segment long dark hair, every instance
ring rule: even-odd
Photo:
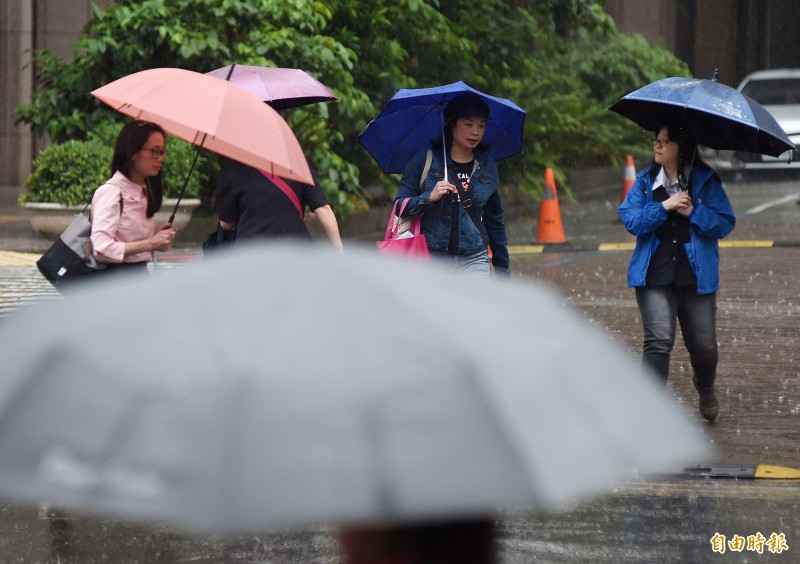
[[[678,169],[678,177],[681,187],[686,190],[690,190],[691,174],[691,168],[701,160],[697,154],[697,145],[696,138],[690,127],[672,122],[664,122],[654,130],[654,137],[656,137],[661,130],[666,128],[668,139],[678,144],[679,148]],[[662,167],[654,160],[652,164],[651,173],[654,179]]]
[[[112,177],[118,170],[129,179],[134,154],[143,148],[152,133],[158,132],[162,134],[166,141],[166,133],[160,126],[152,122],[140,120],[128,122],[121,130],[117,138],[111,163],[111,173]],[[147,217],[151,218],[161,207],[163,199],[163,169],[155,176],[146,178],[147,192]]]

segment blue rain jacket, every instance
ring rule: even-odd
[[[691,239],[685,246],[687,257],[696,277],[698,294],[708,294],[719,290],[719,259],[718,240],[727,236],[735,226],[736,220],[732,207],[717,175],[704,163],[694,165],[692,172],[692,198],[693,210],[689,218]],[[646,287],[646,276],[650,261],[660,243],[655,231],[667,220],[668,214],[660,202],[653,201],[653,184],[655,175],[651,175],[652,164],[637,174],[636,181],[619,207],[618,214],[627,231],[637,237],[628,272],[628,286],[633,287]]]

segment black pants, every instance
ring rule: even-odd
[[[668,378],[670,365],[670,356],[676,339],[677,321],[680,324],[685,344],[688,350],[698,387],[702,389],[712,388],[715,382],[718,359],[718,350],[716,330],[716,293],[698,295],[694,286],[686,287],[673,284],[665,286],[650,286],[636,288],[636,295],[641,315],[644,332],[643,365],[649,367],[665,384]]]

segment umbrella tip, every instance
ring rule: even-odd
[[[718,69],[715,68],[712,74],[711,79],[712,81],[717,82],[718,78]]]
[[[234,64],[231,64],[229,69],[225,80],[228,81],[230,81],[230,79],[233,73],[236,63],[232,63]]]

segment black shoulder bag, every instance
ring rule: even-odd
[[[48,250],[37,260],[36,265],[40,272],[52,285],[62,292],[64,286],[85,278],[97,272],[106,268],[105,264],[97,262],[94,256],[90,238],[92,229],[91,217],[85,213],[90,201],[73,219],[71,223]],[[123,198],[120,193],[120,215],[122,214]]]

